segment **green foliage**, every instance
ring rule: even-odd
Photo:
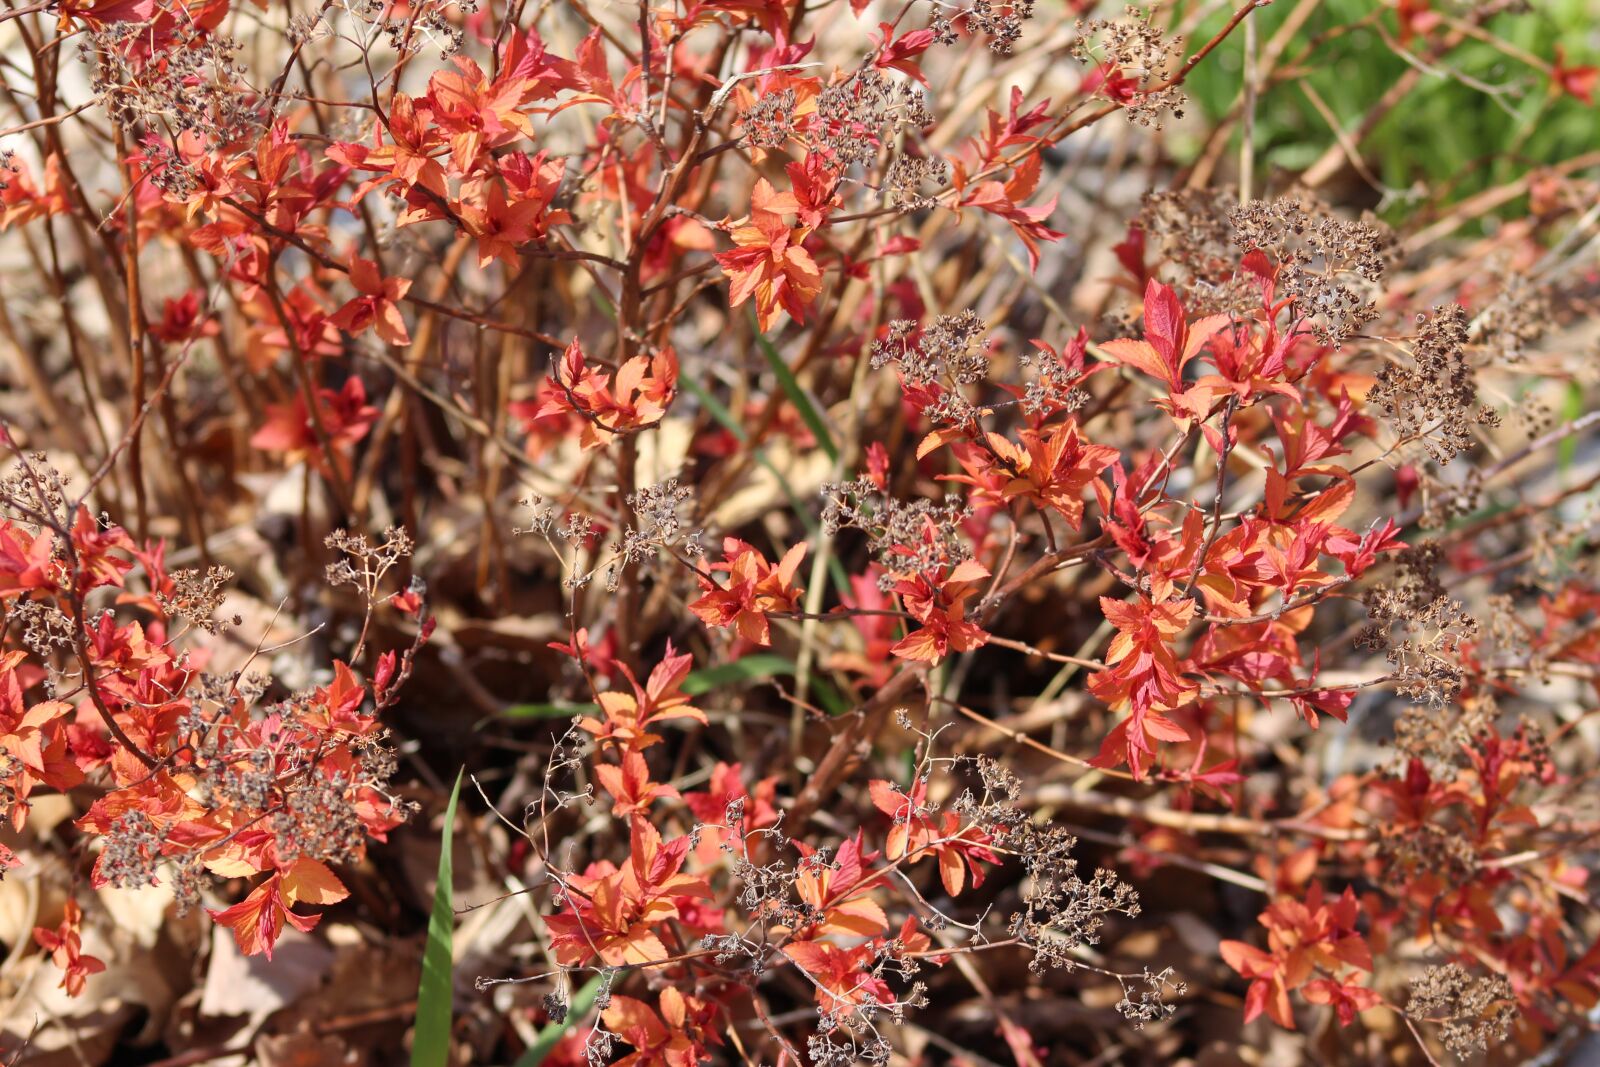
[[[785,393],[798,410],[820,447],[832,462],[838,463],[839,450],[827,425],[825,417],[801,385],[783,358],[765,334],[757,334],[757,340],[760,348]]]
[[[691,672],[682,685],[682,691],[692,697],[740,682],[763,680],[782,675],[793,675],[795,668],[793,662],[785,656],[775,654],[759,653],[745,656],[732,662]]]
[[[578,1021],[583,1019],[592,1007],[603,985],[603,976],[597,975],[589,980],[573,997],[563,1022],[549,1025],[539,1032],[534,1042],[515,1063],[514,1067],[539,1067],[565,1035]]]
[[[1448,23],[1436,26],[1427,37],[1413,37],[1400,55],[1397,15],[1370,0],[1323,0],[1285,47],[1276,82],[1258,100],[1254,137],[1259,189],[1284,184],[1284,173],[1307,168],[1334,143],[1333,131],[1309,94],[1315,93],[1351,135],[1409,69],[1423,71],[1416,83],[1361,141],[1361,156],[1384,189],[1369,189],[1371,204],[1392,222],[1407,218],[1424,202],[1435,208],[1595,148],[1596,111],[1575,98],[1556,94],[1545,72],[1507,53],[1514,49],[1551,62],[1558,42],[1567,50],[1567,64],[1593,63],[1595,11],[1590,0],[1555,0],[1535,4],[1533,13],[1493,17],[1483,30],[1511,47],[1504,50],[1482,40],[1467,39],[1441,60],[1429,61],[1426,53],[1452,32]],[[1185,87],[1209,126],[1229,113],[1240,101],[1244,35],[1226,41],[1215,62],[1196,67]],[[1298,5],[1284,0],[1256,13],[1258,49],[1264,49]],[[1191,36],[1204,41],[1220,27],[1226,15],[1218,13]],[[1192,141],[1174,146],[1192,159],[1200,146]],[[1234,126],[1229,159],[1237,157],[1241,128]],[[1518,200],[1503,208],[1510,215],[1525,213],[1526,202]],[[1459,14],[1458,6],[1435,2],[1434,10]],[[1317,45],[1300,67],[1290,67],[1313,44]]]
[[[763,681],[782,676],[792,676],[796,669],[792,660],[785,656],[769,653],[754,653],[725,664],[693,671],[685,679],[681,688],[686,695],[694,696],[740,684]],[[594,710],[588,705],[549,703],[523,703],[507,707],[500,714],[500,718],[515,719],[569,718]],[[834,689],[820,679],[812,678],[812,685],[818,689],[819,698],[830,711],[844,710],[845,704]]]
[[[453,939],[454,919],[452,850],[454,821],[464,769],[458,772],[444,816],[437,881],[424,954],[410,1063],[412,1067],[444,1067],[448,1059],[453,1010]]]

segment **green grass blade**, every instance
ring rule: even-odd
[[[590,705],[544,703],[526,703],[507,706],[499,712],[499,717],[507,719],[553,719],[568,718],[585,713],[590,710]]]
[[[782,388],[798,411],[820,446],[831,461],[837,464],[839,457],[839,451],[822,413],[801,385],[781,355],[765,335],[757,333],[756,338],[759,346]]]
[[[781,675],[794,675],[795,664],[786,657],[774,654],[752,654],[733,662],[691,672],[685,679],[680,689],[689,696],[697,696],[720,687],[744,681],[764,680]]]
[[[749,438],[743,427],[734,417],[731,412],[702,385],[691,377],[682,377],[679,381],[680,386],[686,387],[705,407],[708,412],[742,444],[749,444]],[[776,479],[798,517],[813,539],[819,536],[820,528],[790,488],[788,481],[771,462],[762,446],[750,444],[754,459]]]
[[[573,1026],[584,1018],[592,1007],[602,987],[603,979],[601,975],[595,975],[573,996],[565,1018],[561,1023],[548,1026],[539,1032],[534,1042],[515,1063],[514,1067],[538,1067]]]
[[[741,443],[749,444],[749,436],[729,410],[702,385],[691,376],[682,376],[678,384],[697,398],[716,422],[723,426]],[[821,527],[794,493],[787,480],[776,468],[759,445],[751,445],[754,459],[776,479],[790,503],[791,507],[813,541],[820,540]],[[838,591],[847,595],[850,591],[849,579],[837,559],[829,559],[829,573]]]
[[[1562,416],[1565,421],[1571,422],[1582,416],[1584,409],[1584,400],[1583,387],[1575,381],[1568,384],[1565,394]],[[1577,435],[1569,435],[1558,444],[1558,467],[1560,474],[1564,477],[1568,474],[1577,454],[1578,440]]]
[[[770,653],[756,653],[734,662],[692,671],[685,679],[681,687],[683,692],[692,697],[702,695],[722,687],[742,683],[761,681],[783,676],[794,676],[796,666],[788,657]],[[498,718],[515,720],[536,719],[563,719],[594,712],[592,705],[541,703],[526,703],[508,706],[499,713]],[[830,686],[817,694],[826,708],[835,713],[848,707]]]
[[[453,935],[454,921],[452,849],[454,820],[464,769],[458,773],[445,814],[437,880],[423,960],[410,1062],[411,1067],[445,1067],[448,1060],[453,1010]]]

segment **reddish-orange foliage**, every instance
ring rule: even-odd
[[[889,1062],[891,1031],[957,968],[1019,1066],[1065,1061],[1016,1011],[1055,987],[986,981],[976,960],[991,949],[1116,981],[1121,1015],[1141,1026],[1173,1018],[1171,974],[1086,951],[1140,906],[1130,883],[1080,864],[1078,833],[1147,878],[1167,864],[1263,897],[1256,940],[1222,939],[1218,953],[1243,982],[1245,1019],[1302,1027],[1313,1004],[1346,1026],[1375,1008],[1482,1042],[1516,1028],[1529,1052],[1600,1002],[1600,941],[1586,909],[1593,824],[1572,812],[1588,773],[1550,745],[1580,738],[1600,687],[1600,595],[1583,569],[1588,413],[1514,443],[1493,436],[1507,401],[1547,374],[1584,403],[1583,376],[1528,355],[1544,309],[1486,271],[1415,270],[1449,228],[1526,201],[1528,218],[1484,227],[1483,245],[1530,286],[1572,271],[1592,220],[1585,158],[1431,210],[1409,239],[1305,197],[1254,199],[1257,97],[1310,65],[1326,41],[1375,35],[1417,74],[1443,68],[1498,15],[1401,0],[1294,53],[1257,42],[1256,3],[1086,18],[1066,38],[1082,68],[1052,99],[1029,99],[1006,64],[968,69],[976,42],[1010,53],[1035,5],[805,5],[792,0],[699,0],[597,11],[445,4],[337,5],[259,24],[271,69],[245,72],[230,1],[65,0],[0,12],[26,45],[0,75],[26,153],[0,152],[0,223],[63,318],[59,344],[6,304],[0,333],[40,411],[35,425],[0,430],[16,469],[0,481],[0,802],[20,835],[47,792],[65,796],[74,816],[53,839],[92,889],[168,881],[186,905],[208,887],[237,903],[205,909],[246,955],[271,957],[287,926],[311,933],[328,908],[371,908],[355,871],[409,812],[382,713],[396,705],[435,627],[401,530],[377,548],[346,532],[400,514],[430,532],[498,521],[525,482],[537,488],[527,554],[494,535],[416,563],[450,572],[457,628],[433,665],[491,721],[572,722],[503,746],[529,799],[502,877],[532,872],[559,990],[590,969],[605,975],[592,1041],[551,1061],[687,1067],[736,1052],[743,1062]],[[1161,173],[1139,217],[1055,223],[1092,198],[1074,135],[1119,112],[1148,127],[1179,110],[1186,78],[1244,26],[1251,84],[1180,171],[1160,140],[1116,141],[1104,183]],[[220,533],[296,558],[264,579],[331,647],[291,685],[255,673],[294,640],[224,668],[224,574],[169,567],[166,537],[181,529],[207,566]],[[1592,103],[1600,72],[1556,47],[1549,61],[1506,46],[1550,109]],[[105,964],[82,951],[87,896],[73,892],[57,925],[33,931],[75,996]],[[1325,192],[1338,165],[1400,209],[1361,151],[1393,100],[1347,132],[1304,177]],[[542,692],[526,717],[462,662],[488,633],[501,671]],[[1420,958],[1488,976],[1468,1011],[1452,970],[1412,1009],[1400,994]],[[1487,499],[1547,448],[1561,452],[1553,497]],[[1395,752],[1330,755],[1324,744],[1393,719]],[[1205,188],[1240,134],[1242,202]],[[62,55],[84,58],[92,98],[68,110]],[[1041,793],[1120,828],[1036,819]],[[69,479],[34,451],[52,434],[75,455]],[[1553,678],[1569,687],[1559,716],[1529,695]],[[1031,777],[1024,783],[988,754],[1000,740]],[[1562,279],[1579,308],[1594,278]],[[75,314],[91,288],[107,314]]]

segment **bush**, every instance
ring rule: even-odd
[[[66,0],[5,9],[1,331],[9,357],[0,530],[5,866],[35,889],[9,947],[7,1012],[6,1061],[199,1061],[244,1051],[262,1063],[355,1061],[601,1065],[1143,1062],[1396,1061],[1577,1055],[1600,999],[1600,930],[1589,896],[1600,598],[1588,563],[1596,498],[1594,70],[1564,8],[1298,2],[1227,9],[760,3],[271,5]],[[284,992],[233,1033],[206,1030],[230,981],[293,942],[327,1003]],[[44,991],[110,1006],[145,965],[166,976],[141,1034]],[[115,929],[132,889],[158,895],[142,936]],[[1445,113],[1491,113],[1471,143]]]

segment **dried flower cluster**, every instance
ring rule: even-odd
[[[183,645],[183,624],[216,635],[226,570],[167,572],[159,543],[139,547],[123,529],[96,521],[60,475],[37,456],[19,455],[0,492],[0,536],[10,564],[3,594],[7,627],[24,620],[26,651],[7,652],[1,662],[11,741],[3,786],[9,820],[19,830],[26,822],[35,789],[67,790],[93,779],[103,792],[75,824],[99,843],[92,884],[134,888],[170,880],[182,910],[193,906],[212,881],[264,875],[241,903],[211,912],[217,921],[232,927],[242,952],[270,954],[285,921],[309,931],[319,917],[293,911],[293,904],[330,905],[347,894],[328,864],[353,862],[403,820],[410,808],[390,787],[397,766],[374,714],[407,674],[414,650],[382,655],[368,684],[336,660],[329,684],[266,701],[271,679],[236,671],[224,676],[206,674]],[[380,549],[342,531],[329,540],[356,555],[329,568],[338,581],[361,584],[370,609],[388,599],[377,588],[383,571],[411,550],[405,534],[395,529]],[[24,682],[41,686],[50,697],[24,707]],[[138,573],[139,593],[128,589],[129,573]]]

